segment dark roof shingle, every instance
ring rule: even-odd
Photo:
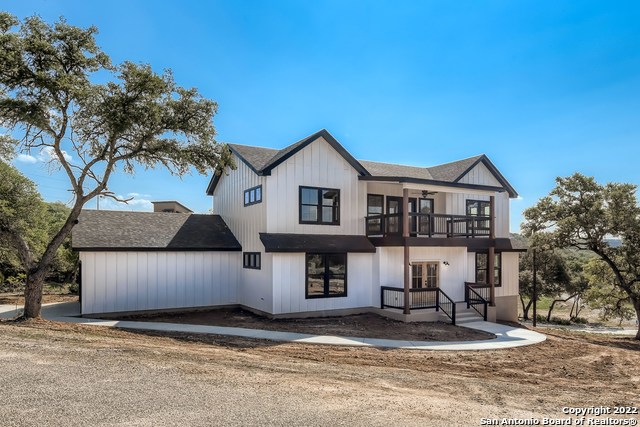
[[[209,215],[178,213],[111,211],[83,210],[72,232],[72,245],[75,250],[113,251],[118,250],[163,250],[188,251],[193,250],[216,251],[240,251],[241,246],[220,215]]]

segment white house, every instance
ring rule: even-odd
[[[416,167],[356,160],[325,129],[280,150],[229,144],[237,168],[216,171],[206,191],[213,199],[213,215],[198,215],[189,213],[84,211],[73,233],[73,247],[80,252],[82,279],[82,314],[109,313],[236,305],[274,317],[333,315],[372,311],[403,319],[454,319],[466,310],[491,319],[516,320],[518,299],[518,251],[509,238],[509,200],[518,194],[487,157],[483,155],[432,167]]]

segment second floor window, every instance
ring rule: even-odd
[[[315,224],[340,225],[340,189],[334,189],[311,187],[305,187],[301,186],[299,197],[299,222],[302,224]]]
[[[253,187],[244,191],[244,206],[248,206],[262,202],[262,187],[260,184],[259,186]]]

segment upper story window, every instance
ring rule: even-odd
[[[244,191],[244,206],[248,206],[262,202],[262,185],[258,185],[260,186],[253,187]]]
[[[466,200],[466,214],[469,216],[483,216],[490,217],[490,201],[474,200]]]
[[[334,189],[300,186],[299,197],[299,222],[302,224],[315,224],[336,225],[340,225],[340,189]]]
[[[490,202],[481,200],[466,200],[466,213],[468,216],[485,217],[489,218],[491,214]],[[475,225],[476,230],[490,230],[490,220],[475,220]]]

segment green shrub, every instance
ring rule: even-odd
[[[574,317],[570,320],[573,322],[577,324],[587,324],[588,322],[588,320],[586,318],[582,317]]]
[[[78,295],[79,291],[79,286],[76,282],[69,284],[68,289],[70,294]]]
[[[5,291],[14,292],[19,291],[23,291],[25,283],[26,278],[26,274],[22,273],[19,273],[15,276],[11,276],[6,279],[3,287]]]

